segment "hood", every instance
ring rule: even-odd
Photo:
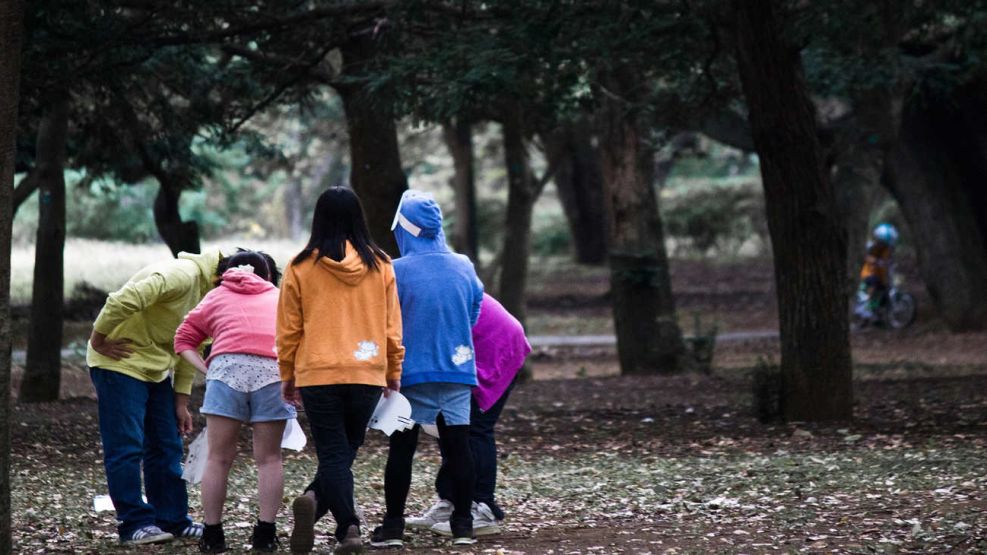
[[[443,219],[441,209],[430,193],[412,190],[408,190],[404,194],[399,205],[392,228],[402,256],[432,252],[449,252],[442,225]]]
[[[177,257],[179,259],[189,260],[193,262],[198,266],[200,273],[200,291],[203,295],[213,288],[217,268],[222,255],[218,249],[209,249],[200,254],[180,252]]]
[[[259,276],[251,271],[247,271],[236,268],[231,268],[222,274],[222,281],[221,285],[237,293],[251,295],[262,293],[275,288],[274,284]]]
[[[345,254],[343,260],[338,262],[327,257],[319,255],[316,250],[317,263],[347,285],[353,286],[358,285],[367,274],[369,270],[356,250],[352,247],[351,243],[347,240]]]

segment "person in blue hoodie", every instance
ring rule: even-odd
[[[471,512],[474,478],[473,462],[469,442],[469,430],[472,387],[477,384],[471,330],[479,316],[484,288],[468,258],[450,251],[445,241],[440,207],[429,193],[408,190],[403,196],[392,227],[402,256],[393,262],[402,316],[406,352],[400,390],[410,401],[415,428],[391,434],[385,476],[386,513],[382,525],[374,530],[370,543],[375,547],[403,546],[404,516],[420,425],[436,424],[455,489],[452,494],[454,509],[449,521],[454,545],[474,544]]]

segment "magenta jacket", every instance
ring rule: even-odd
[[[479,318],[472,330],[478,384],[472,391],[480,409],[485,412],[496,403],[505,392],[524,363],[526,357],[531,350],[522,326],[496,299],[485,293],[483,297]]]
[[[259,355],[276,359],[275,341],[277,306],[280,292],[274,285],[253,273],[231,268],[223,274],[221,285],[210,291],[188,315],[176,331],[174,346],[176,353],[198,348],[206,338],[214,338],[207,365],[216,355],[235,353]]]

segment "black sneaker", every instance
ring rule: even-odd
[[[476,543],[473,527],[472,518],[457,518],[453,517],[450,521],[450,526],[453,539],[452,541],[453,545],[471,545]]]
[[[292,553],[306,553],[311,552],[314,546],[314,530],[316,506],[316,501],[311,497],[307,495],[303,495],[296,498],[292,504],[292,508],[294,519],[294,526],[289,541],[289,546]]]
[[[392,519],[385,518],[381,526],[376,527],[371,534],[371,546],[377,548],[403,548],[404,518]]]
[[[224,531],[221,523],[213,525],[204,525],[201,538],[198,542],[200,553],[224,553],[228,549],[226,544]]]
[[[258,521],[253,530],[250,543],[252,552],[276,552],[279,546],[279,542],[276,533],[275,523]]]

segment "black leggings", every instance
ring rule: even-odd
[[[469,443],[469,425],[448,426],[440,413],[436,422],[439,432],[439,440],[442,450],[446,455],[446,462],[452,487],[451,498],[454,508],[451,521],[459,526],[468,524],[472,525],[471,509],[475,479],[473,459]],[[393,521],[403,518],[412,475],[412,464],[417,445],[420,426],[416,426],[410,430],[393,433],[390,437],[388,458],[385,473],[386,520]]]

